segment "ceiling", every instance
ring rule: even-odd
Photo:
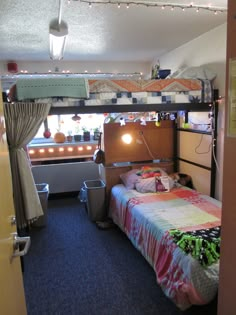
[[[216,14],[212,11],[200,9],[197,14],[195,7],[184,11],[179,7],[175,7],[172,12],[171,5],[162,10],[161,4],[171,4],[175,6],[188,5],[192,2],[188,0],[159,1],[155,0],[132,1],[128,9],[126,7],[127,1],[122,0],[120,9],[117,4],[96,4],[97,0],[93,0],[92,7],[89,7],[89,2],[80,2],[88,0],[73,1],[61,0],[62,18],[68,25],[69,32],[64,57],[64,61],[145,61],[149,62],[161,55],[176,48],[210,30],[226,22],[227,12]],[[49,61],[49,25],[51,21],[59,16],[60,0],[42,0],[38,1],[28,0],[15,0],[5,1],[1,0],[0,21],[0,60],[15,61]],[[215,0],[210,2],[218,9],[227,9],[227,0]],[[209,6],[209,1],[195,0],[192,5]],[[150,4],[158,4],[158,7],[151,7]]]

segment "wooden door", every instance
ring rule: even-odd
[[[27,314],[26,308],[21,267],[19,256],[13,257],[12,256],[14,252],[13,247],[14,243],[14,239],[17,235],[16,233],[15,214],[13,200],[12,184],[10,166],[8,148],[6,138],[4,119],[2,99],[0,99],[0,293],[0,313],[6,315],[23,315]]]

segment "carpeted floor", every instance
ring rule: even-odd
[[[84,205],[76,198],[66,198],[64,199],[49,200],[48,211],[48,225],[43,228],[33,228],[30,232],[32,243],[29,253],[24,259],[24,282],[28,315],[166,315],[198,315],[202,314],[217,315],[217,301],[205,306],[191,308],[182,313],[162,292],[156,281],[154,272],[147,262],[133,246],[124,234],[116,227],[104,230],[100,229],[92,222],[88,218]]]

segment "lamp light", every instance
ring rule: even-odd
[[[130,144],[132,141],[133,140],[131,135],[129,134],[124,134],[124,136],[123,134],[121,138],[122,140],[125,144]]]
[[[50,25],[49,35],[50,37],[50,58],[53,60],[59,60],[63,59],[66,42],[68,33],[68,29],[67,25],[63,20],[59,25],[58,21],[54,20]]]

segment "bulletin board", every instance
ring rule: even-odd
[[[174,122],[170,120],[162,120],[160,126],[157,126],[155,121],[146,122],[146,124],[141,126],[140,122],[130,122],[123,126],[118,123],[112,123],[104,124],[103,137],[103,147],[105,154],[106,165],[119,162],[132,162],[158,160],[172,160],[174,153]],[[125,134],[129,134],[132,138],[132,143],[127,144],[122,141],[122,136]]]

